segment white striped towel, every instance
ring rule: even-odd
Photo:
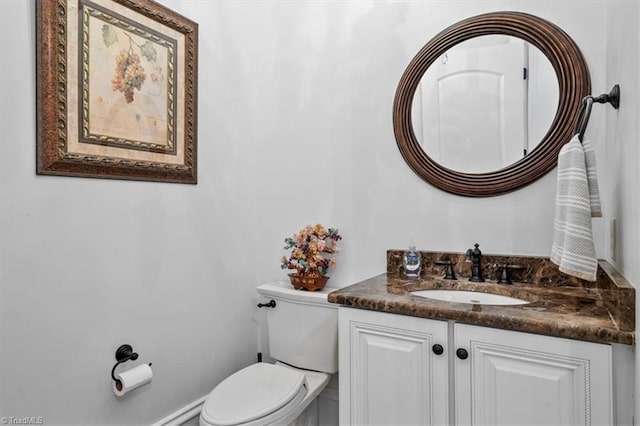
[[[583,151],[584,149],[585,162],[589,191],[589,195],[591,210],[591,217],[602,217],[601,201],[600,200],[596,169],[596,161],[595,152],[591,146],[589,141],[586,138],[582,143]]]
[[[559,266],[560,271],[576,277],[591,281],[596,281],[597,261],[592,235],[591,217],[598,217],[602,215],[595,167],[595,154],[586,140],[582,144],[576,135],[571,141],[562,147],[558,159],[558,173],[553,242],[550,260]]]

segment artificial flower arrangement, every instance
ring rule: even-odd
[[[331,228],[326,229],[323,225],[318,224],[314,226],[308,225],[291,237],[285,238],[285,244],[284,248],[292,250],[289,258],[282,256],[281,263],[281,269],[296,270],[295,274],[289,274],[295,288],[304,288],[311,290],[317,290],[323,287],[326,282],[328,270],[336,265],[334,254],[338,251],[337,242],[342,239],[337,229]],[[305,284],[314,280],[318,282],[310,289]]]

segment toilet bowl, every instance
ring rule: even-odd
[[[215,387],[203,405],[200,417],[200,426],[210,426],[307,425],[317,424],[317,397],[330,380],[332,374],[337,372],[337,306],[327,303],[328,289],[317,292],[294,290],[289,283],[271,283],[258,287],[259,294],[269,300],[274,300],[277,305],[266,312],[271,356],[278,360],[275,364],[257,363],[244,368],[228,377]]]

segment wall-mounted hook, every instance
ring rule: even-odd
[[[580,141],[582,142],[590,116],[593,103],[610,103],[615,109],[619,109],[620,101],[620,86],[616,83],[609,93],[596,96],[588,95],[583,98],[582,105],[574,131],[574,135],[578,135]]]
[[[608,94],[603,94],[597,97],[593,97],[593,101],[599,103],[608,103],[612,105],[615,109],[619,109],[620,95],[620,86],[616,83]]]

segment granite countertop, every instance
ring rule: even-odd
[[[509,285],[489,281],[482,283],[471,282],[459,276],[457,281],[446,280],[428,270],[420,278],[408,278],[396,273],[396,262],[388,262],[388,272],[332,292],[328,296],[329,302],[363,309],[441,320],[451,320],[462,323],[603,343],[635,344],[635,289],[605,261],[599,261],[599,277],[597,283],[559,282],[555,286],[548,282],[543,286],[540,279],[529,279]],[[428,289],[454,289],[492,293],[528,300],[529,304],[512,306],[478,305],[439,301],[411,295],[409,292]],[[537,258],[530,265],[525,258],[518,258],[519,262],[534,270],[541,264]],[[447,254],[438,256],[426,253],[426,257],[452,258]],[[398,252],[388,251],[388,257],[396,256]]]

